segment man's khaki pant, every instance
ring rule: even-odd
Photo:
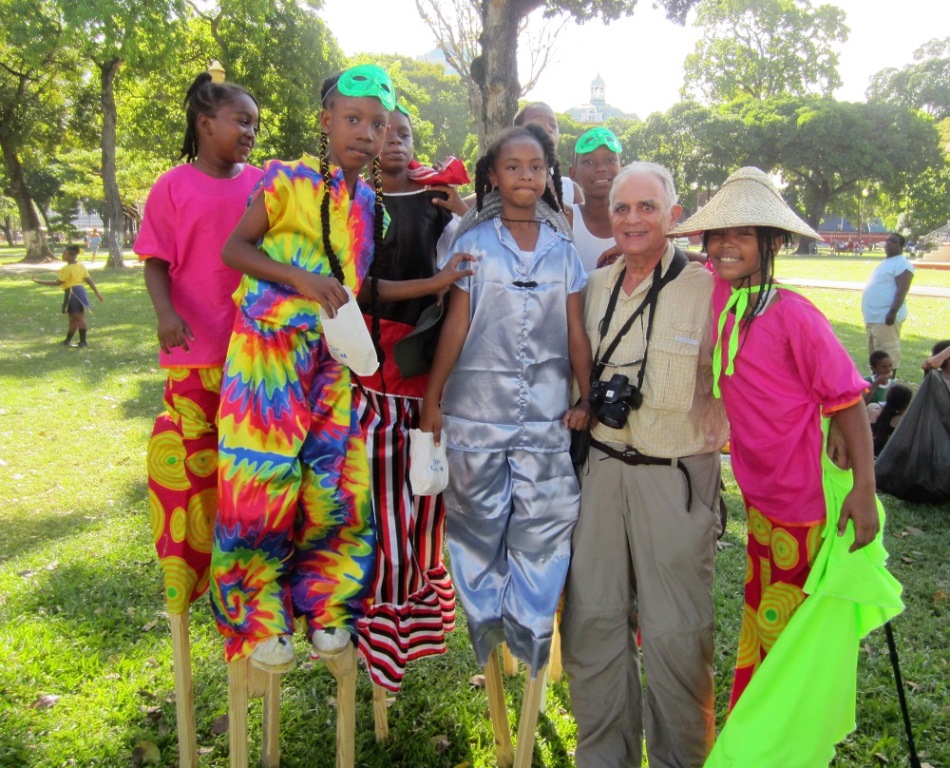
[[[569,680],[572,708],[578,726],[576,764],[578,768],[641,768],[643,731],[651,768],[701,768],[714,740],[713,617],[714,560],[719,523],[718,510],[720,463],[719,453],[684,458],[692,484],[692,507],[687,510],[687,486],[682,472],[674,467],[630,466],[592,447],[582,478],[581,513],[575,531],[562,620],[563,660]],[[636,642],[638,617],[646,678],[645,697],[641,689],[640,657]]]
[[[865,323],[866,329],[869,355],[875,351],[886,351],[892,360],[894,370],[898,368],[901,358],[900,330],[902,325],[902,321],[897,321],[892,325],[887,325],[883,323]]]

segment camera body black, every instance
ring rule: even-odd
[[[600,422],[613,429],[620,429],[625,425],[630,411],[639,409],[643,401],[643,395],[637,387],[629,382],[629,378],[621,374],[614,374],[608,382],[598,380],[591,383],[589,398],[589,402],[596,417]]]

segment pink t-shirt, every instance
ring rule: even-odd
[[[161,366],[211,367],[223,365],[236,312],[233,296],[242,274],[224,265],[221,259],[222,246],[245,210],[251,193],[264,173],[258,168],[246,164],[239,176],[229,179],[213,178],[186,163],[169,170],[157,180],[147,199],[142,225],[133,249],[140,259],[155,258],[168,262],[171,285],[171,300],[177,312],[189,325],[194,335],[188,353],[178,346],[170,353],[158,352]]]
[[[827,319],[809,300],[792,291],[782,289],[763,314],[753,320],[748,335],[741,336],[732,376],[725,376],[727,343],[723,345],[723,373],[718,381],[731,429],[730,450],[735,477],[748,503],[773,520],[788,525],[815,523],[825,520],[826,510],[821,474],[821,454],[824,449],[820,418],[858,401],[867,386],[850,357],[835,336]],[[720,313],[730,296],[730,284],[717,278],[713,298],[713,327],[715,335]],[[723,333],[731,336],[734,319],[730,315]]]

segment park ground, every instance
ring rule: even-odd
[[[177,766],[171,654],[160,575],[152,546],[145,477],[145,448],[161,399],[163,376],[155,361],[154,320],[139,268],[93,270],[106,301],[92,307],[88,350],[66,349],[60,344],[65,328],[58,291],[29,281],[58,265],[17,265],[18,252],[0,249],[0,572],[0,766]],[[950,767],[950,507],[917,505],[883,496],[888,515],[885,539],[892,571],[904,585],[905,613],[894,621],[912,720],[922,761],[936,768]],[[389,711],[391,738],[385,745],[374,741],[370,685],[363,674],[358,687],[357,761],[362,768],[480,768],[495,765],[484,690],[471,681],[477,673],[461,615],[446,654],[414,664]],[[895,688],[882,630],[862,640],[858,671],[857,731],[839,746],[836,768],[909,765]],[[334,684],[322,664],[306,662],[282,680],[282,766],[334,766]],[[717,723],[723,724],[740,620],[746,521],[728,463],[724,463],[730,520],[717,559]],[[228,706],[222,648],[204,600],[191,611],[199,741],[203,766],[228,766],[227,735],[221,725]],[[910,318],[904,328],[901,378],[920,382],[919,364],[935,340],[950,337],[950,298],[912,295],[909,300]],[[566,682],[552,683],[539,725],[534,767],[569,768],[575,737]],[[858,291],[803,288],[825,313],[861,371],[867,367]],[[780,257],[777,273],[790,279],[863,283],[879,257]],[[914,285],[950,288],[950,272],[918,271]],[[522,679],[507,681],[511,718],[520,708]],[[259,717],[252,716],[252,763],[260,740]]]

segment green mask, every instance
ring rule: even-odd
[[[395,90],[391,79],[386,71],[377,65],[369,64],[362,64],[346,70],[339,76],[336,86],[340,93],[346,96],[355,98],[370,97],[378,99],[386,110],[392,111],[396,106]]]
[[[587,131],[579,137],[575,145],[574,151],[576,155],[586,154],[592,152],[601,146],[605,146],[609,151],[619,154],[622,152],[622,146],[616,135],[608,129],[603,127],[595,127]]]

